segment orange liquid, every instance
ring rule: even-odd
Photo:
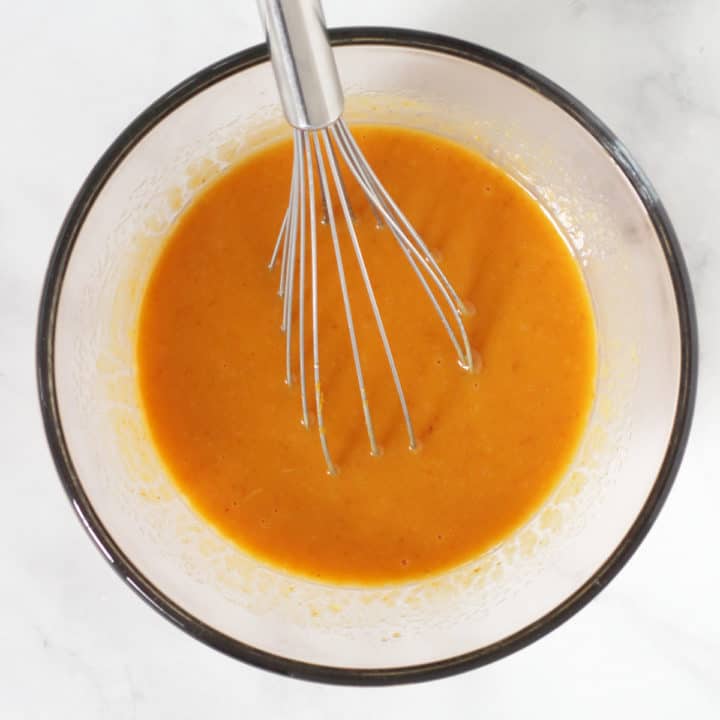
[[[477,155],[443,138],[399,128],[368,126],[353,130],[371,165],[428,245],[439,252],[442,267],[460,294],[477,309],[465,322],[482,364],[475,374],[461,370],[449,340],[408,262],[387,230],[377,230],[369,207],[353,180],[346,178],[360,239],[422,449],[410,453],[400,408],[347,233],[340,235],[371,410],[383,456],[370,457],[328,226],[319,226],[320,364],[328,442],[340,475],[328,475],[315,426],[310,431],[301,426],[299,386],[286,387],[278,270],[270,274],[267,265],[288,200],[292,153],[289,142],[267,147],[224,174],[193,201],[176,223],[151,278],[142,307],[137,351],[141,396],[155,443],[182,492],[208,521],[246,550],[281,568],[330,582],[372,584],[423,577],[469,560],[496,544],[536,513],[568,466],[582,434],[592,404],[596,365],[596,344],[590,300],[574,257],[537,203],[510,178]],[[306,302],[306,368],[311,405],[313,397],[310,297]]]

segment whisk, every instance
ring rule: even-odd
[[[470,369],[474,361],[462,317],[466,308],[437,261],[373,172],[343,118],[344,97],[326,27],[320,0],[257,0],[266,31],[274,73],[286,119],[293,128],[293,164],[288,205],[270,261],[270,269],[280,265],[279,294],[283,302],[281,330],[285,335],[286,383],[291,386],[294,304],[297,293],[297,330],[299,377],[303,425],[311,427],[305,364],[306,256],[309,243],[312,353],[315,411],[320,441],[328,472],[338,472],[330,453],[323,414],[319,347],[318,302],[317,228],[316,193],[319,197],[322,211],[321,222],[329,225],[357,383],[371,454],[380,454],[369,404],[345,272],[345,266],[332,199],[334,193],[337,198],[364,285],[402,411],[410,449],[417,448],[417,440],[398,370],[365,262],[360,239],[340,169],[339,155],[361,188],[374,213],[378,227],[387,226],[415,272],[446,331],[463,368]]]

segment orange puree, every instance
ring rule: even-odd
[[[320,336],[321,370],[329,446],[340,473],[328,475],[316,430],[301,426],[299,388],[284,385],[284,336],[280,335],[281,302],[277,295],[278,273],[266,269],[288,199],[292,152],[288,141],[266,147],[222,175],[196,198],[177,220],[151,278],[142,307],[137,350],[141,395],[155,444],[181,491],[208,521],[247,551],[282,569],[330,582],[368,584],[403,581],[448,569],[493,547],[538,510],[569,465],[588,418],[594,394],[596,351],[593,315],[580,270],[560,235],[534,200],[510,178],[476,154],[440,137],[396,127],[364,126],[353,130],[375,171],[440,261],[462,298],[476,307],[465,323],[482,360],[480,370],[471,374],[459,368],[452,346],[405,257],[386,230],[380,230],[354,181],[347,179],[359,234],[422,449],[410,453],[397,399],[347,235],[341,238],[373,417],[383,456],[370,457],[328,228],[319,228]],[[307,309],[308,388],[312,399],[312,357]]]

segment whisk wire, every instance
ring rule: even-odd
[[[447,317],[435,295],[432,291],[425,276],[421,270],[412,254],[413,249],[404,236],[397,223],[392,220],[389,209],[380,193],[374,191],[374,186],[380,182],[374,183],[369,174],[370,170],[363,165],[362,157],[358,158],[356,150],[353,146],[348,144],[344,135],[333,128],[339,146],[346,162],[367,195],[372,209],[376,216],[378,227],[382,227],[382,216],[389,219],[384,223],[388,226],[422,285],[446,331],[457,354],[461,365],[465,366],[467,362],[467,351],[463,351]],[[435,277],[432,267],[420,257],[426,272],[430,275],[441,292],[443,287],[439,278]],[[451,310],[455,309],[450,296],[445,294],[445,299]],[[461,320],[457,318],[462,330]]]
[[[321,384],[319,348],[318,311],[318,278],[317,255],[317,233],[313,160],[310,138],[303,133],[302,140],[305,153],[308,188],[308,201],[310,240],[311,264],[311,303],[312,325],[313,368],[316,414],[321,447],[328,471],[332,475],[337,474],[337,469],[333,462],[329,449],[324,418],[324,401]],[[301,392],[307,404],[304,386],[301,386]],[[301,348],[301,355],[305,349]]]
[[[399,231],[396,223],[389,221],[385,223],[389,228],[424,289],[447,333],[461,364],[466,365],[466,356],[449,321],[438,300],[413,255],[413,249]],[[432,269],[423,264],[426,271],[434,281],[440,292],[442,293],[442,287],[434,276]],[[445,294],[445,299],[452,311],[453,307],[449,297]],[[382,214],[386,215],[390,212],[384,207]],[[370,207],[375,207],[372,202]]]
[[[428,295],[456,351],[461,365],[466,369],[470,369],[473,363],[471,346],[462,319],[464,304],[423,241],[379,180],[367,162],[343,119],[339,119],[330,129],[336,139],[347,165],[365,192],[371,204],[380,214],[405,253]],[[431,279],[445,300],[456,322],[460,336],[459,341],[445,314],[417,265],[415,259],[419,262]],[[416,243],[417,247],[411,242],[410,237]]]
[[[365,287],[390,369],[395,387],[398,395],[409,439],[409,445],[411,449],[415,449],[417,445],[415,435],[406,400],[394,358],[364,259],[355,228],[349,204],[341,178],[336,156],[332,149],[330,135],[328,130],[321,130],[323,137],[329,162],[339,201],[344,214],[348,230]]]
[[[295,202],[295,198],[297,182],[297,169],[294,162],[291,177],[290,193],[288,206],[277,242],[270,263],[270,270],[274,267],[277,258],[278,250],[282,248],[280,259],[281,270],[278,291],[280,297],[284,296],[288,256],[287,252],[292,233],[292,212]],[[283,303],[283,315],[281,327],[284,332],[285,310],[285,306]]]
[[[290,220],[290,238],[287,249],[287,264],[285,276],[285,286],[283,294],[283,327],[286,337],[286,382],[288,386],[292,386],[292,319],[294,296],[294,283],[296,272],[296,260],[298,233],[299,195],[303,186],[302,182],[298,181],[294,184]],[[296,179],[300,179],[302,175],[302,167],[299,138],[300,131],[295,130],[294,155],[294,163]]]
[[[305,292],[306,232],[305,185],[303,181],[305,174],[305,150],[304,137],[301,133],[297,139],[295,150],[297,154],[299,166],[299,175],[301,179],[299,193],[299,259],[298,292],[298,344],[299,374],[301,391],[302,423],[307,429],[310,425],[307,398],[305,368]]]
[[[323,161],[321,147],[316,132],[313,136],[321,189],[324,196],[328,217],[328,223],[332,239],[346,319],[362,408],[372,455],[378,455],[379,452],[370,410],[359,351],[352,310],[347,285],[342,253],[340,246],[326,170]]]
[[[273,270],[275,266],[280,248],[286,233],[289,215],[289,206],[284,215],[280,230],[278,234],[277,240],[272,253],[271,258],[268,264],[268,269]],[[290,199],[290,203],[292,199],[292,195]],[[292,179],[291,181],[291,188],[292,186]]]

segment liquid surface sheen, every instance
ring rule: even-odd
[[[564,242],[536,202],[510,178],[475,153],[436,136],[395,127],[363,126],[353,130],[371,165],[437,257],[462,298],[476,308],[465,324],[482,361],[479,372],[462,371],[448,338],[413,271],[388,231],[379,229],[356,183],[347,178],[357,230],[404,386],[421,449],[410,453],[401,411],[347,233],[341,239],[371,409],[383,455],[371,458],[359,398],[332,245],[327,226],[318,227],[321,380],[330,450],[341,472],[328,475],[316,431],[302,427],[299,388],[284,385],[284,337],[280,332],[282,304],[277,295],[279,275],[267,267],[288,200],[291,143],[270,145],[229,170],[200,194],[180,216],[155,267],[142,305],[137,352],[141,397],[155,444],[179,487],[200,515],[247,551],[282,569],[327,582],[361,584],[402,582],[446,570],[491,548],[538,511],[570,463],[591,410],[595,382],[596,344],[592,311],[579,268]],[[313,398],[309,295],[306,324],[308,391]]]

